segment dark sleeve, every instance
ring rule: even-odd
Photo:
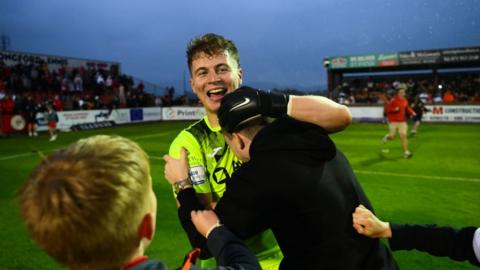
[[[267,209],[271,200],[266,196],[261,196],[263,188],[248,181],[248,175],[242,174],[237,171],[227,184],[226,190],[216,206],[215,211],[221,222],[224,225],[233,233],[241,239],[245,240],[258,234],[269,228],[266,221],[268,213]],[[245,167],[241,170],[245,172],[246,165],[241,165]],[[250,167],[247,171],[252,171]]]
[[[218,267],[214,269],[221,270],[232,270],[237,269],[250,270],[261,269],[261,268],[255,256],[245,245],[245,244],[224,226],[216,228],[211,232],[207,241],[208,247],[209,249],[216,259]]]
[[[434,256],[445,256],[457,261],[463,261],[468,260],[472,265],[480,266],[480,262],[476,258],[473,248],[473,238],[477,227],[467,227],[459,230],[449,227],[442,227],[435,225],[429,225],[391,224],[392,236],[388,241],[392,250],[410,250],[414,249],[426,252]]]
[[[196,229],[191,219],[191,211],[196,210],[205,210],[204,206],[200,203],[197,197],[193,188],[189,188],[178,192],[177,199],[181,205],[178,209],[178,215],[182,226],[187,235],[191,245],[194,248],[200,248],[201,250],[200,258],[205,259],[211,257],[208,249],[206,246],[206,239]]]

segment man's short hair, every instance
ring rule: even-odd
[[[233,137],[232,136],[232,133],[241,133],[251,140],[256,136],[256,134],[266,126],[271,123],[274,119],[266,117],[261,116],[249,120],[242,123],[235,127],[233,131],[231,132],[225,131],[227,130],[222,129],[223,134],[229,138]]]
[[[240,60],[238,51],[235,45],[231,40],[227,39],[223,36],[212,33],[208,33],[204,35],[194,38],[188,43],[186,55],[187,53],[188,66],[191,74],[191,67],[193,60],[197,57],[199,53],[204,53],[208,55],[213,56],[227,51],[230,55],[236,62],[239,68],[240,66]]]
[[[148,192],[151,187],[150,168],[147,154],[134,142],[125,138],[114,136],[99,135],[77,141],[66,148],[58,151],[49,156],[34,169],[19,193],[21,212],[27,228],[35,242],[61,264],[69,268],[82,269],[120,269],[124,267],[139,244],[138,227],[148,206]]]

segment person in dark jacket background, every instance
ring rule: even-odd
[[[358,233],[374,238],[388,238],[390,246],[393,250],[410,250],[414,249],[426,252],[434,256],[446,256],[457,261],[463,261],[467,260],[472,264],[480,267],[480,227],[467,227],[459,229],[455,229],[447,226],[440,226],[432,224],[425,225],[413,224],[392,224],[380,220],[368,209],[361,205],[356,208],[353,217],[354,226]]]
[[[284,255],[279,269],[398,269],[389,250],[378,241],[358,235],[353,228],[351,214],[359,203],[365,204],[372,209],[346,158],[335,146],[323,128],[315,125],[298,121],[285,116],[271,122],[265,117],[273,107],[277,112],[280,105],[274,102],[289,99],[272,97],[272,95],[247,87],[242,87],[224,97],[218,115],[227,142],[236,155],[244,162],[228,181],[224,195],[219,201],[215,209],[220,221],[240,238],[244,239],[266,229],[271,228]],[[202,208],[190,187],[179,191],[177,198],[180,202],[179,215],[186,230],[194,234],[189,216],[190,211]],[[166,168],[167,181],[175,185],[175,179],[184,179],[188,176],[185,152],[179,161]],[[201,240],[196,246],[202,246]]]

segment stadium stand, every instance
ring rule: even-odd
[[[419,98],[427,104],[480,104],[480,47],[441,49],[360,55],[325,57],[323,66],[327,69],[328,77],[328,89],[330,97],[344,104],[384,104],[400,86],[406,88],[409,99]]]

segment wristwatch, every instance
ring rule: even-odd
[[[176,195],[177,194],[181,191],[188,188],[192,187],[192,183],[190,179],[190,177],[186,177],[188,178],[175,182],[173,185],[175,190]]]

